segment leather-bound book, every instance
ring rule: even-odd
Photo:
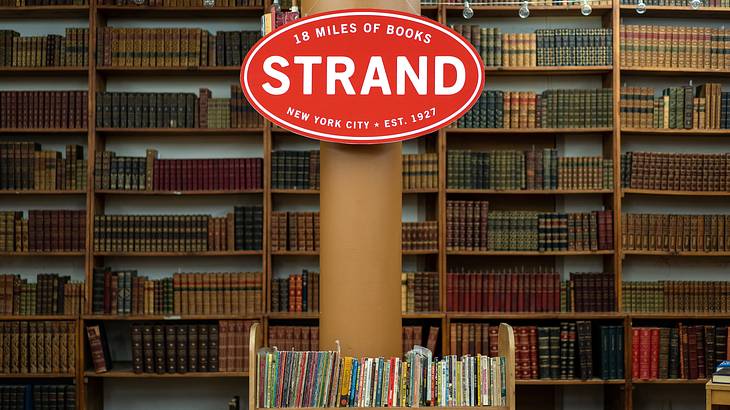
[[[93,367],[96,373],[104,373],[112,369],[110,358],[109,351],[104,331],[103,325],[92,325],[86,327],[88,340],[90,349]]]

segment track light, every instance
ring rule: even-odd
[[[462,14],[465,19],[470,19],[474,16],[474,12],[470,5],[468,1],[464,1],[464,5],[463,12]]]
[[[203,0],[203,6],[207,8],[211,8],[215,6],[215,0]]]
[[[143,5],[145,1],[146,0],[134,0],[134,3],[137,5]]]
[[[520,6],[519,13],[518,12],[519,17],[524,19],[529,17],[530,13],[530,11],[528,7],[528,2],[527,0],[523,2],[521,8]]]
[[[581,14],[584,16],[589,16],[592,12],[592,8],[590,4],[589,0],[583,0],[581,10]]]
[[[639,14],[644,14],[646,11],[647,7],[643,0],[639,0],[639,1],[636,6],[636,12]]]
[[[690,0],[690,6],[693,10],[697,10],[701,7],[702,3],[702,1],[700,0]]]

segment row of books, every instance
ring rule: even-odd
[[[73,144],[66,145],[64,159],[61,152],[46,150],[42,150],[41,144],[30,142],[0,141],[0,190],[46,190],[50,191],[69,190],[86,190],[87,162],[84,158],[84,151],[82,146]]]
[[[438,272],[403,272],[401,276],[401,306],[402,312],[435,312],[439,311],[439,277]]]
[[[610,273],[570,273],[569,281],[561,281],[560,273],[543,270],[538,272],[451,272],[447,274],[447,311],[452,312],[609,312],[616,311],[614,284],[614,275]]]
[[[417,345],[425,347],[430,351],[434,353],[438,341],[439,331],[440,330],[438,326],[430,326],[426,335],[426,339],[424,339],[424,333],[425,327],[421,325],[408,325],[406,326],[402,326],[402,348],[403,352],[407,352],[412,349]]]
[[[486,66],[521,67],[552,66],[597,66],[612,65],[612,30],[596,28],[576,28],[538,29],[533,33],[501,33],[500,28],[490,28],[477,25],[464,25],[460,24],[451,26],[458,33],[465,37],[476,49],[481,56]]]
[[[245,206],[243,207],[234,207],[234,212],[222,217],[214,217],[207,215],[95,215],[94,220],[94,252],[191,252],[261,250],[263,231],[263,210],[261,206]]]
[[[87,91],[0,91],[0,106],[4,107],[0,112],[0,128],[17,128],[21,129],[34,128],[62,128],[81,129],[87,127],[88,108]]]
[[[145,191],[199,191],[214,190],[237,191],[263,189],[263,158],[225,158],[203,159],[160,159],[156,150],[148,149],[145,157],[118,156],[112,151],[97,152],[94,165],[94,184],[96,190]]]
[[[13,315],[78,315],[82,310],[84,298],[84,282],[72,282],[69,276],[64,276],[54,273],[39,273],[36,277],[36,282],[32,283],[18,275],[4,274],[0,275],[0,314]]]
[[[573,0],[537,0],[529,2],[531,5],[544,7],[545,6],[549,6],[564,7],[574,5]],[[419,2],[423,5],[445,4],[449,6],[463,6],[463,0],[422,0]],[[490,6],[503,6],[504,2],[501,0],[488,0],[486,1],[480,1],[479,5]],[[599,5],[603,6],[612,4],[610,0],[592,0],[591,5]]]
[[[66,5],[86,5],[88,1],[84,0],[2,0],[0,2],[0,6],[5,7],[34,7],[43,6]]]
[[[506,362],[504,357],[466,356],[459,359],[456,355],[434,360],[431,352],[422,348],[409,351],[404,358],[357,358],[342,356],[336,352],[279,351],[265,348],[257,351],[257,365],[258,369],[256,405],[261,408],[342,407],[394,407],[447,406],[506,406],[507,397]],[[294,372],[296,368],[311,369],[315,363],[323,363],[320,377],[313,371]]]
[[[686,6],[686,1],[682,0],[646,0],[645,3],[648,6]],[[726,0],[703,0],[703,7],[730,7],[730,1]],[[633,5],[637,4],[640,0],[621,0],[620,3],[622,5]]]
[[[403,189],[434,189],[438,188],[438,153],[424,153],[422,154],[404,154],[403,157],[402,167]]]
[[[305,351],[319,349],[319,327],[315,326],[292,326],[270,325],[268,328],[268,346],[275,347],[282,351],[288,350]]]
[[[247,102],[239,85],[231,85],[229,98],[213,98],[211,90],[204,88],[199,89],[199,95],[191,93],[152,92],[148,93],[130,92],[96,92],[96,126],[104,128],[215,128],[222,129],[263,127],[263,119]]]
[[[0,325],[0,339],[4,347],[0,353],[0,369],[3,374],[42,374],[47,373],[66,374],[74,376],[76,363],[76,334],[74,321],[2,321]]]
[[[237,272],[175,273],[170,277],[153,280],[138,274],[137,270],[112,271],[110,267],[94,267],[92,279],[92,314],[135,315],[198,315],[221,314],[248,314],[261,312],[263,308],[263,272]]]
[[[248,371],[248,341],[250,328],[255,321],[231,320],[222,320],[215,324],[187,324],[173,325],[151,324],[131,324],[132,358],[132,369],[134,373],[154,373],[239,372]]]
[[[515,377],[519,379],[576,379],[587,380],[597,377],[607,380],[623,378],[623,326],[599,326],[597,337],[600,337],[600,344],[594,343],[593,330],[590,320],[589,321],[562,322],[557,326],[515,326]],[[450,348],[452,353],[476,355],[484,354],[497,355],[498,326],[491,326],[487,323],[450,323]],[[600,348],[594,358],[594,345]],[[594,366],[594,359],[601,365]]]
[[[300,274],[291,274],[287,277],[283,278],[272,278],[271,283],[271,312],[319,312],[319,273],[304,269]]]
[[[438,250],[438,221],[424,221],[422,222],[402,222],[402,250]]]
[[[47,252],[51,251],[70,252],[79,252],[84,251],[85,247],[86,212],[71,210],[29,210],[25,218],[22,211],[0,211],[0,252]]]
[[[638,214],[629,213],[621,215],[623,250],[663,251],[668,252],[697,251],[714,252],[724,252],[730,250],[730,215],[686,215],[664,214]]]
[[[702,69],[721,69],[730,68],[730,57],[728,57],[728,44],[727,39],[730,32],[724,28],[646,25],[622,25],[620,27],[620,39],[621,67],[637,67],[681,68]]]
[[[622,127],[665,129],[725,129],[730,128],[730,93],[721,91],[721,85],[714,83],[701,84],[696,89],[691,85],[680,87],[672,87],[664,89],[660,97],[655,97],[655,89],[648,87],[623,87],[621,91],[621,103],[620,107]]]
[[[702,379],[710,377],[716,365],[727,358],[728,327],[723,325],[684,325],[680,323],[675,327],[632,327],[632,350],[631,354],[632,366],[632,378],[644,380],[671,379]]]
[[[248,51],[261,36],[260,31],[219,31],[213,34],[206,30],[198,28],[125,28],[99,27],[96,40],[96,50],[97,66],[104,67],[207,67],[219,66],[238,67]]]
[[[696,312],[700,313],[717,312],[730,312],[730,285],[725,281],[626,281],[622,283],[623,310],[627,312],[679,312],[683,313]]]
[[[711,154],[699,153],[672,153],[650,152],[628,152],[622,155],[622,177],[625,182],[624,187],[638,189],[694,191],[730,191],[730,176],[728,172],[730,168],[730,153],[715,153]]]
[[[88,57],[89,37],[87,28],[65,28],[65,36],[53,34],[42,36],[22,36],[14,30],[0,30],[0,66],[25,67],[57,67],[61,66],[78,67],[86,67],[88,63]]]
[[[273,252],[282,251],[319,251],[320,236],[319,212],[297,212],[275,211],[271,213],[271,249]]]
[[[203,3],[202,0],[144,0],[141,5],[156,7],[203,7]],[[216,0],[214,7],[263,7],[263,0]],[[129,0],[98,0],[97,5],[103,5],[126,6],[135,7],[139,7],[140,5],[137,1]]]
[[[277,150],[272,152],[271,167],[272,165],[272,189],[319,189],[320,181],[320,155],[319,150],[305,151]]]
[[[447,221],[447,251],[498,251],[502,250],[545,251],[592,251],[613,249],[613,217],[611,211],[597,211],[578,213],[565,213],[530,211],[490,211],[488,201],[447,201],[446,217]]]
[[[591,128],[611,127],[612,123],[612,89],[583,90],[573,89],[544,90],[542,93],[524,92],[484,91],[477,102],[467,113],[449,127],[466,128]]]
[[[42,409],[65,410],[76,410],[76,386],[69,384],[39,384],[35,385],[27,384],[11,384],[9,385],[0,385],[0,408],[12,410],[21,409]]]
[[[527,151],[508,150],[477,152],[470,150],[447,150],[447,187],[459,189],[531,190],[592,189],[613,189],[613,160],[596,157],[558,157],[558,149],[546,148],[541,152],[534,147]]]

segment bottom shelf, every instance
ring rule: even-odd
[[[627,383],[624,379],[613,379],[609,380],[599,379],[590,379],[586,380],[574,379],[515,379],[515,385],[535,385],[548,386],[553,385],[557,386],[564,385],[620,385]]]
[[[703,385],[707,383],[709,379],[657,379],[649,380],[637,379],[633,379],[632,382],[634,384],[692,384]]]

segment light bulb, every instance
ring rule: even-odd
[[[701,7],[702,3],[702,1],[700,0],[690,0],[690,5],[693,10],[697,10]]]
[[[529,17],[530,13],[528,6],[528,1],[524,1],[522,5],[519,10],[519,14],[518,12],[519,17],[524,19]]]
[[[592,8],[588,0],[584,0],[581,9],[581,14],[584,16],[589,16],[592,12]]]
[[[134,3],[137,5],[143,5],[145,1],[146,0],[134,0]]]
[[[636,8],[636,12],[639,14],[643,14],[646,12],[647,8],[647,7],[643,0],[640,0],[638,4],[637,2]]]
[[[468,1],[464,1],[464,7],[463,12],[462,14],[465,19],[470,19],[474,16],[474,12],[470,5]]]
[[[207,8],[211,8],[215,6],[215,0],[203,0],[203,6]]]

